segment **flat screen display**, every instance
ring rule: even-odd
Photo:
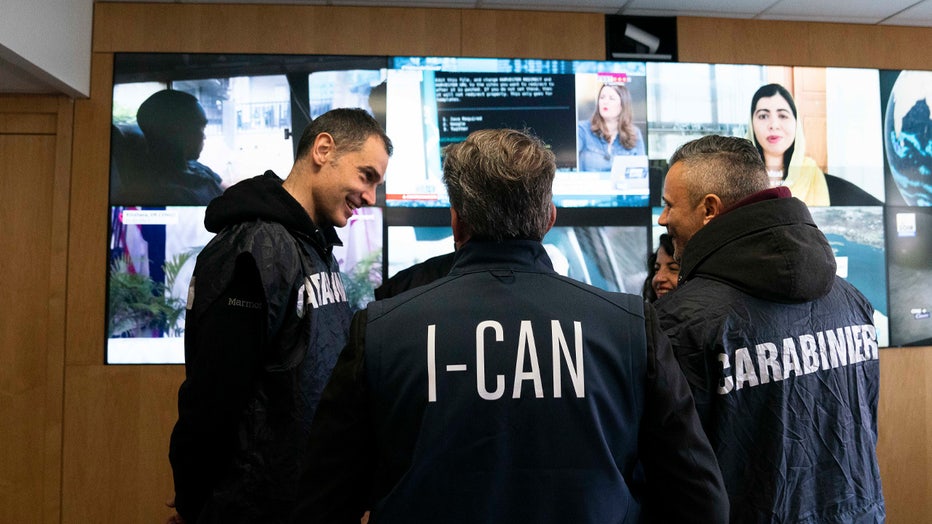
[[[551,229],[543,239],[543,243],[557,273],[606,290],[640,294],[646,275],[646,255],[648,251],[648,232],[646,226],[558,226]],[[400,270],[453,250],[453,238],[449,227],[429,226],[389,226],[387,230],[388,247],[388,272],[389,278]]]
[[[645,63],[431,57],[399,57],[394,59],[388,76],[387,99],[387,132],[395,142],[397,152],[386,174],[386,206],[449,206],[449,201],[442,183],[442,147],[463,140],[470,132],[480,129],[505,127],[527,130],[536,135],[552,149],[556,158],[557,172],[554,184],[554,202],[559,207],[614,207],[647,206],[649,195]],[[619,120],[620,106],[626,113],[625,135],[631,137],[626,146],[619,143],[611,147],[592,127],[612,110],[612,124]]]
[[[345,248],[336,251],[353,308],[365,307],[382,281],[403,268],[453,249],[449,228],[449,202],[442,183],[443,148],[478,129],[508,127],[531,131],[553,150],[557,164],[553,201],[560,208],[557,225],[544,241],[559,273],[606,289],[640,294],[646,273],[646,260],[664,229],[656,225],[668,159],[679,145],[704,135],[719,134],[752,138],[775,178],[807,202],[835,252],[840,275],[851,282],[872,302],[881,345],[923,345],[931,338],[924,282],[929,281],[928,252],[932,136],[928,102],[932,97],[932,72],[781,66],[459,57],[117,53],[114,60],[110,177],[106,362],[111,363],[178,363],[183,361],[184,304],[196,254],[213,237],[203,226],[205,209],[211,199],[232,185],[270,169],[284,180],[292,166],[297,138],[310,121],[333,107],[363,107],[384,125],[395,146],[375,207],[360,210],[347,228],[339,230]],[[791,113],[793,125],[765,124],[758,111],[777,113]],[[785,96],[757,96],[759,88],[778,84]]]
[[[836,274],[849,282],[869,300],[874,309],[874,321],[878,343],[882,347],[890,345],[889,313],[886,281],[878,276],[886,274],[887,268],[883,208],[879,206],[867,207],[832,206],[809,208],[816,224],[825,235],[833,251],[836,263]]]
[[[107,363],[184,363],[183,341],[188,290],[197,255],[214,236],[203,227],[205,206],[164,207],[112,206],[111,214],[110,264],[108,270]],[[374,289],[382,282],[382,215],[380,207],[358,208],[346,227],[337,230],[343,245],[334,247],[334,255],[341,267],[341,275],[351,308],[360,309],[374,299]]]
[[[881,107],[883,114],[883,143],[885,156],[886,184],[889,204],[897,206],[914,206],[925,207],[932,206],[932,119],[930,115],[930,102],[932,98],[932,71],[892,71],[880,71]]]
[[[310,120],[335,107],[363,107],[384,124],[386,57],[123,53],[115,55],[111,136],[106,363],[183,363],[183,341],[187,290],[197,255],[213,236],[203,227],[205,211],[210,200],[232,185],[270,169],[284,180],[291,168],[298,136]],[[382,282],[382,208],[359,208],[347,227],[337,230],[345,246],[335,249],[351,307],[363,307],[374,298],[373,288]]]
[[[649,158],[664,163],[682,143],[705,135],[714,134],[752,138],[757,143],[767,165],[782,177],[796,196],[811,206],[880,206],[884,200],[884,167],[881,135],[880,86],[877,70],[864,69],[673,63],[647,63]],[[781,87],[785,94],[766,96],[752,104],[759,89],[772,84]],[[761,117],[764,112],[780,116],[769,121]]]
[[[887,253],[889,262],[888,273],[890,304],[890,344],[896,346],[932,346],[932,207],[888,207],[886,211]]]

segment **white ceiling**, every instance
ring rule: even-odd
[[[479,9],[512,9],[584,12],[638,16],[691,16],[740,18],[764,20],[787,20],[932,27],[932,0],[174,0],[175,3],[239,3],[350,6],[380,6]],[[25,66],[15,54],[0,52],[0,93],[55,93],[61,91],[44,71]],[[152,2],[157,0],[96,0],[94,1]]]

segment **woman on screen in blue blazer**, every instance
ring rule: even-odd
[[[605,84],[600,87],[596,108],[590,120],[580,122],[578,126],[578,167],[580,171],[610,171],[612,163],[612,157],[620,155],[646,155],[645,148],[641,132],[633,123],[632,99],[627,88],[620,84]]]

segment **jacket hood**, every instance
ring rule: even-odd
[[[832,249],[824,235],[815,224],[805,204],[797,198],[777,198],[752,203],[733,209],[715,218],[697,232],[687,243],[681,268],[681,285],[696,277],[702,277],[724,282],[755,297],[783,303],[797,303],[810,301],[826,295],[831,289],[835,278],[836,264]]]
[[[240,182],[230,187],[220,196],[211,201],[207,208],[205,216],[205,226],[208,231],[216,233],[231,225],[258,220],[264,220],[279,223],[291,231],[311,238],[320,240],[323,245],[342,245],[333,227],[320,228],[311,219],[304,209],[282,186],[282,180],[273,171],[267,171],[263,174]]]

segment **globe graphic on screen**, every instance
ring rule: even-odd
[[[892,176],[898,190],[907,204],[913,206],[932,206],[932,118],[930,118],[930,103],[932,103],[932,72],[907,71],[900,74],[895,83],[887,104],[884,126],[884,143],[887,159]]]

